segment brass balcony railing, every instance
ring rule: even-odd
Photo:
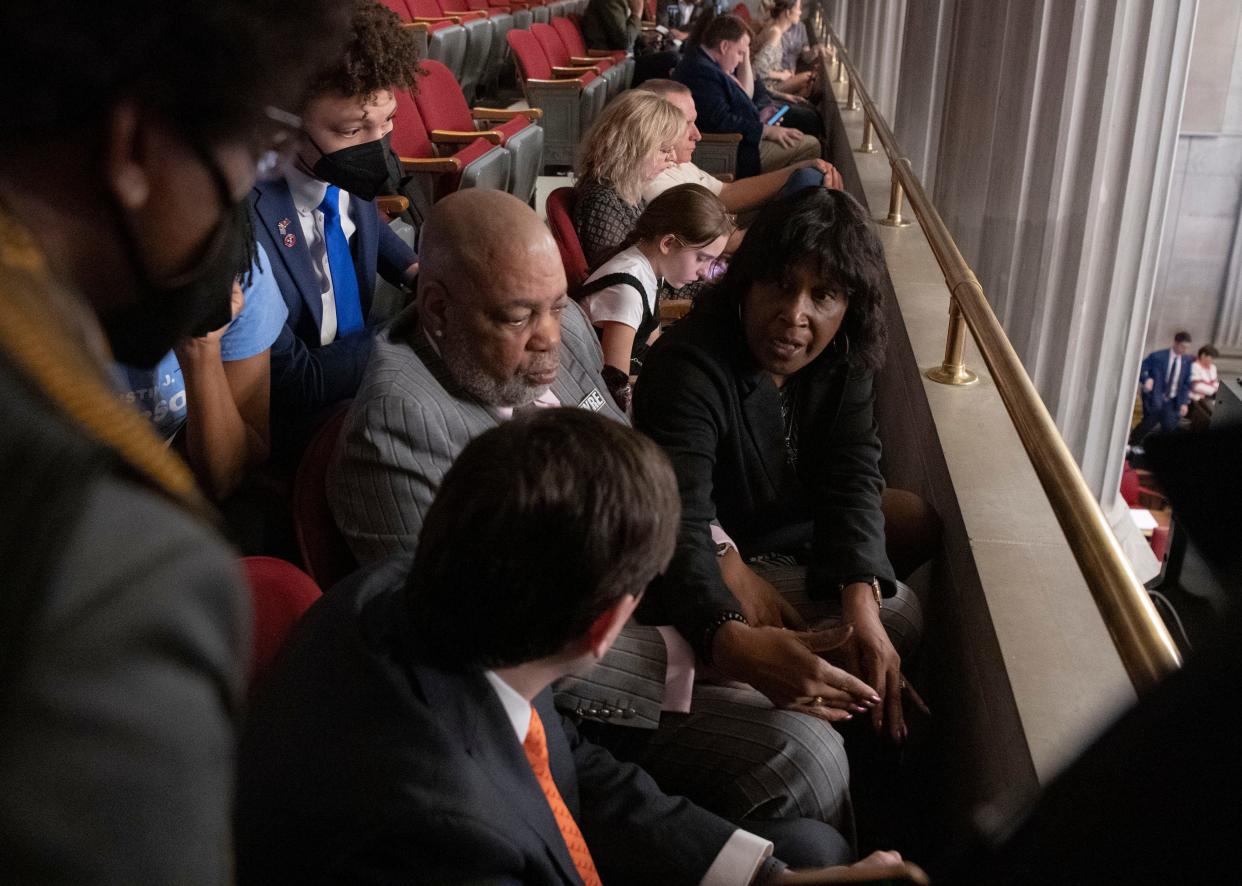
[[[843,44],[818,9],[811,22],[821,43],[833,47],[832,59],[825,59],[820,82],[847,84],[845,110],[862,111],[863,139],[857,151],[871,154],[875,136],[886,153],[893,173],[888,216],[878,223],[897,226],[909,223],[902,217],[903,198],[907,198],[941,269],[950,294],[949,326],[943,363],[925,373],[935,383],[969,386],[978,379],[963,362],[967,328],[973,337],[1063,531],[1134,687],[1141,694],[1180,666],[1181,660],[1174,642],[1130,564],[1035,387],[988,302],[982,288],[897,143],[886,120],[877,110]]]

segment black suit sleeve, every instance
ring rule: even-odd
[[[570,719],[561,718],[573,755],[578,781],[582,832],[604,883],[682,884],[699,882],[737,827],[681,797],[665,795],[646,772],[633,764],[618,762],[608,751],[581,738]]]
[[[418,260],[415,252],[386,224],[379,224],[379,247],[377,259],[377,268],[380,275],[395,287],[408,284],[405,275],[410,265]]]
[[[409,886],[412,872],[417,872],[417,882],[451,886],[521,886],[526,862],[523,852],[508,836],[485,820],[473,816],[427,808],[402,823],[402,827],[372,831],[372,840],[342,861],[330,880],[369,886]]]
[[[286,324],[271,349],[271,391],[273,416],[304,417],[313,415],[326,406],[355,395],[360,384],[374,343],[374,330],[364,329],[318,348],[308,348]]]
[[[891,587],[895,575],[886,555],[881,497],[885,484],[879,469],[881,446],[873,413],[873,375],[869,372],[855,371],[845,380],[841,406],[834,420],[827,414],[821,420],[832,422],[829,428],[817,429],[813,436],[822,451],[800,453],[799,464],[804,471],[815,519],[812,562],[808,580],[811,593],[817,596],[832,595],[841,583],[873,574]]]
[[[643,620],[672,623],[697,648],[710,621],[722,611],[742,608],[722,579],[710,527],[717,515],[712,491],[719,445],[728,428],[727,387],[730,382],[716,365],[684,347],[667,347],[652,353],[640,377],[634,404],[635,425],[659,444],[673,463],[682,503],[681,522],[674,556],[667,573],[652,586],[644,603]]]

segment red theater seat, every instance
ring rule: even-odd
[[[547,222],[558,248],[563,264],[570,292],[583,283],[588,275],[588,265],[573,222],[573,211],[575,195],[574,188],[562,187],[551,191],[546,202],[546,210]]]
[[[342,402],[335,407],[314,435],[302,456],[294,480],[293,505],[294,530],[304,567],[321,587],[330,587],[354,570],[357,564],[331,514],[326,493],[327,469],[341,433],[349,402]]]
[[[469,107],[458,85],[447,68],[429,59],[421,64],[422,72],[414,98],[419,114],[432,142],[438,146],[468,143],[481,137],[504,148],[510,155],[510,172],[508,190],[524,202],[530,203],[542,163],[544,132],[537,122],[543,114],[538,109],[512,110]],[[477,129],[478,120],[490,123],[491,127],[481,130]]]
[[[566,166],[572,165],[579,140],[607,100],[607,83],[590,72],[575,76],[557,77],[536,36],[530,32],[514,29],[506,36],[513,51],[519,81],[523,87],[528,104],[543,111],[543,124],[545,132],[544,164]]]
[[[252,651],[249,675],[251,685],[264,674],[280,650],[294,626],[307,609],[321,596],[321,589],[310,576],[292,564],[280,559],[263,556],[243,557],[240,561],[251,592],[252,622]]]

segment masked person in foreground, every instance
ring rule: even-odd
[[[230,811],[235,720],[247,655],[248,603],[231,555],[203,518],[205,508],[189,471],[144,419],[111,389],[110,361],[151,368],[183,337],[216,328],[228,318],[240,244],[236,213],[254,180],[257,162],[286,134],[272,124],[268,108],[297,109],[301,90],[320,58],[333,56],[344,19],[327,0],[306,0],[294,17],[276,0],[121,0],[101,5],[8,0],[0,6],[0,32],[11,38],[0,64],[6,95],[0,119],[0,564],[0,882],[221,884],[231,878]]]
[[[267,252],[288,311],[286,326],[271,349],[273,430],[275,447],[297,446],[322,407],[355,396],[374,342],[374,330],[368,322],[378,274],[394,286],[410,285],[417,270],[415,253],[379,218],[373,199],[393,186],[401,171],[388,143],[396,108],[395,89],[412,89],[418,64],[415,31],[403,28],[396,14],[372,0],[355,0],[346,6],[352,12],[347,49],[312,83],[295,155],[271,179],[257,183],[251,196],[256,236]]]

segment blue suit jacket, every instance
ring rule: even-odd
[[[1142,391],[1142,401],[1146,412],[1161,411],[1169,402],[1181,408],[1189,402],[1191,366],[1195,358],[1192,354],[1182,355],[1179,376],[1173,397],[1168,397],[1170,363],[1171,353],[1170,349],[1163,349],[1150,354],[1142,361],[1140,375],[1140,387],[1144,386],[1149,378],[1154,382],[1152,392]]]
[[[255,233],[270,257],[274,275],[288,310],[288,318],[271,352],[273,432],[286,428],[314,415],[326,406],[355,395],[372,348],[374,331],[366,328],[321,347],[322,302],[320,288],[287,181],[283,177],[256,184],[250,197]],[[358,280],[363,317],[368,316],[374,296],[377,272],[394,285],[401,285],[406,268],[417,259],[413,251],[379,219],[373,203],[351,194],[349,214],[357,228],[350,244]]]
[[[481,674],[448,672],[420,662],[417,642],[408,628],[403,599],[410,555],[399,555],[355,574],[323,597],[306,613],[259,688],[240,744],[237,798],[237,871],[239,883],[489,884],[496,886],[577,886],[581,884],[550,808],[499,699]],[[557,713],[546,690],[534,702],[546,731],[552,776],[567,807],[579,825],[605,884],[682,884],[699,882],[735,827],[683,798],[664,795],[644,771],[581,739],[573,725]]]
[[[698,114],[697,126],[701,131],[711,133],[741,133],[742,139],[738,152],[737,173],[738,178],[756,175],[760,173],[759,144],[763,131],[763,124],[760,120],[757,103],[742,90],[700,46],[685,53],[672,74],[672,79],[682,83],[691,90]],[[763,93],[757,92],[756,97],[762,102]]]

